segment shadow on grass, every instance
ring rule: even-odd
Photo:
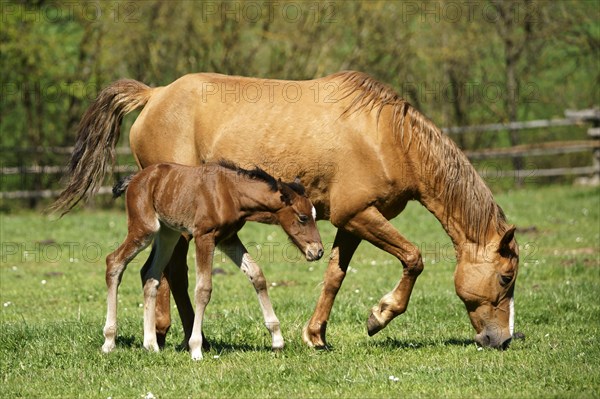
[[[131,348],[140,346],[140,345],[136,343],[135,337],[132,335],[126,336],[122,336],[118,335],[116,338],[116,346],[118,347]]]
[[[272,350],[271,346],[261,345],[256,345],[233,343],[232,342],[208,338],[207,336],[207,340],[210,346],[209,350],[207,351],[216,353],[245,352],[271,352]],[[189,350],[180,344],[175,345],[174,349],[179,352],[186,352]],[[203,347],[203,352],[206,352],[206,348]]]
[[[443,341],[430,339],[432,340],[425,339],[417,341],[413,340],[409,341],[402,340],[395,338],[388,337],[386,340],[376,341],[369,344],[375,347],[390,349],[418,349],[428,347],[451,346],[458,346],[467,347],[474,344],[474,340],[470,339],[448,339]]]

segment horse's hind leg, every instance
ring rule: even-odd
[[[107,311],[106,322],[103,330],[105,341],[102,347],[103,352],[108,353],[114,349],[117,329],[117,303],[118,289],[125,269],[130,261],[151,242],[153,234],[149,232],[138,237],[129,233],[124,242],[112,253],[107,256],[106,263],[107,305]]]
[[[149,350],[158,351],[159,349],[156,332],[156,303],[158,294],[158,290],[163,272],[173,252],[173,250],[181,234],[162,225],[156,237],[151,256],[151,260],[144,267],[142,277],[144,293],[144,347]]]
[[[417,247],[402,236],[384,216],[375,207],[370,207],[352,218],[344,227],[348,230],[396,257],[403,264],[403,275],[395,288],[381,299],[378,305],[373,307],[367,325],[369,335],[373,335],[382,329],[395,317],[405,312],[415,283],[423,268],[422,257]]]
[[[254,261],[237,235],[234,236],[218,245],[223,251],[243,272],[254,286],[263,315],[266,327],[270,332],[272,339],[272,347],[274,350],[283,348],[284,342],[280,327],[280,323],[275,313],[267,291],[267,283],[263,273],[258,264]]]
[[[188,277],[187,254],[189,246],[189,240],[191,240],[191,236],[182,235],[177,243],[172,256],[164,272],[177,306],[178,312],[182,321],[185,336],[181,346],[188,349],[188,341],[191,336],[194,320],[194,310],[188,292]],[[208,351],[210,347],[209,343],[203,335],[202,346],[203,350]],[[159,314],[158,299],[157,297],[157,315]],[[161,321],[157,320],[157,329]],[[157,332],[157,336],[161,335]]]

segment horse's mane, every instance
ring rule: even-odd
[[[253,169],[245,169],[230,160],[221,159],[218,163],[218,165],[227,169],[237,172],[238,175],[241,175],[253,180],[258,180],[267,183],[271,191],[276,192],[278,191],[278,181],[271,175],[256,165]],[[285,183],[281,182],[291,188],[292,190],[301,195],[305,195],[305,189],[303,185],[297,182]]]
[[[343,114],[349,114],[363,110],[370,111],[377,110],[378,121],[384,106],[392,106],[392,134],[407,150],[414,144],[422,157],[422,168],[430,168],[429,173],[432,177],[429,182],[422,182],[428,185],[430,193],[434,193],[445,203],[447,218],[457,209],[462,209],[462,223],[467,229],[467,234],[472,238],[479,239],[484,237],[491,223],[501,235],[506,229],[506,221],[504,213],[494,200],[491,192],[467,158],[457,145],[432,122],[400,96],[390,87],[363,73],[357,72],[341,72],[335,75],[343,81],[339,87],[344,99],[354,95],[354,98]],[[407,121],[409,128],[405,129]]]

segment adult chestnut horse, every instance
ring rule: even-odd
[[[171,162],[194,165],[226,158],[245,166],[256,165],[283,179],[301,178],[320,219],[327,219],[338,228],[316,309],[303,330],[303,339],[309,346],[322,347],[326,345],[326,326],[337,293],[345,277],[350,260],[362,239],[397,257],[404,268],[399,283],[373,307],[367,322],[369,336],[373,335],[406,310],[415,281],[423,269],[422,257],[418,248],[395,229],[389,221],[402,211],[409,200],[418,200],[439,220],[452,240],[456,251],[457,265],[454,277],[456,292],[463,301],[476,332],[475,341],[483,346],[506,348],[512,337],[514,314],[513,297],[518,268],[518,247],[514,237],[515,228],[507,224],[503,211],[495,202],[490,191],[459,148],[431,122],[390,88],[365,74],[356,72],[342,72],[319,79],[306,81],[283,81],[200,73],[187,75],[164,87],[151,88],[134,80],[120,80],[105,88],[83,116],[75,149],[70,161],[68,185],[53,207],[65,212],[97,189],[112,162],[123,114],[144,107],[130,131],[130,146],[140,168],[156,163]],[[159,298],[158,330],[163,336],[170,325],[168,283],[171,288],[186,330],[192,330],[193,312],[187,292],[187,276],[183,267],[170,267]],[[184,262],[188,245],[181,239],[170,264]]]

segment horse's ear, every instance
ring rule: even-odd
[[[501,255],[506,257],[511,254],[516,254],[516,244],[514,240],[514,235],[516,230],[516,226],[512,225],[506,230],[499,244],[498,251]]]

